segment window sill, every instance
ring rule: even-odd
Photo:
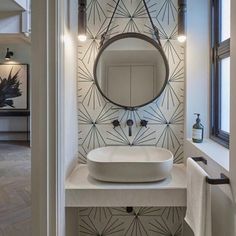
[[[228,172],[229,170],[229,149],[226,148],[210,139],[205,138],[203,142],[204,143],[193,143],[191,139],[187,139],[188,144],[192,145],[193,146],[201,152],[205,154],[206,156]]]

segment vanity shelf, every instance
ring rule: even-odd
[[[87,166],[82,164],[78,164],[66,181],[65,187],[66,189],[66,207],[110,207],[133,206],[186,206],[186,167],[182,164],[174,164],[171,174],[168,178],[160,182],[146,183],[113,183],[97,181],[89,176]]]

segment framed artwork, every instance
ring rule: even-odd
[[[29,64],[6,64],[0,64],[0,116],[12,116],[17,115],[15,116],[25,115],[29,114]]]

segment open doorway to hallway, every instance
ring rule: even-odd
[[[27,236],[31,236],[31,152],[30,145],[31,133],[30,94],[31,60],[31,9],[30,0],[0,0],[0,236],[17,236],[22,235]]]
[[[30,185],[31,171],[31,153],[29,143],[25,142],[9,142],[0,142],[0,235],[5,236],[20,236],[18,235],[31,236],[31,189]]]

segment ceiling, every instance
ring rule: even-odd
[[[20,8],[20,4],[19,6],[14,0],[0,0],[0,12],[6,12],[17,11],[21,11],[23,10],[21,6]]]
[[[23,42],[29,43],[31,42],[31,38],[29,37],[27,37],[23,34],[0,34],[0,44],[6,44],[6,42],[9,44],[19,44],[17,43],[21,44]]]

